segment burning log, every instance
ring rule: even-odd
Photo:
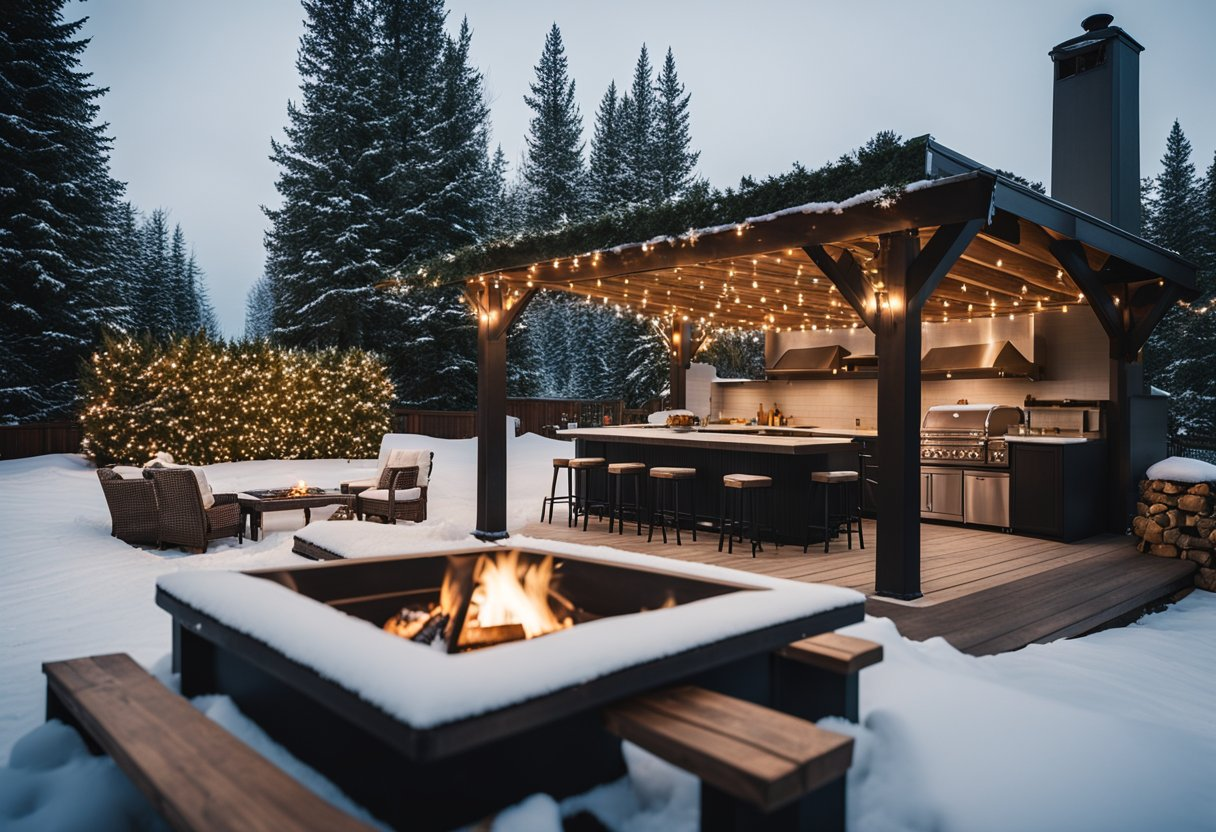
[[[526,639],[526,631],[521,623],[494,626],[476,627],[466,627],[461,634],[460,649],[475,649],[515,641]]]
[[[387,620],[383,626],[385,631],[406,639],[413,639],[419,632],[431,617],[431,613],[409,608],[403,608],[399,613]]]
[[[436,610],[426,621],[418,632],[411,640],[418,643],[430,645],[441,635],[449,622],[451,616],[440,610]]]

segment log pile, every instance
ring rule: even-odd
[[[1216,593],[1216,483],[1190,483],[1155,479],[1140,481],[1140,499],[1137,505],[1137,516],[1133,518],[1132,532],[1139,538],[1138,551],[1162,557],[1176,557],[1190,559],[1199,565],[1195,579],[1196,587]]]

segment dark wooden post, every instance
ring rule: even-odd
[[[506,527],[507,465],[506,407],[507,403],[507,335],[511,325],[531,299],[534,289],[511,291],[505,284],[490,280],[471,284],[465,288],[466,296],[478,315],[478,406],[475,421],[478,444],[477,515],[474,536],[487,541],[504,539],[509,536]]]
[[[929,297],[983,226],[985,218],[941,226],[921,251],[917,229],[880,235],[876,272],[868,276],[847,250],[835,261],[822,246],[809,246],[804,249],[824,274],[830,278],[863,322],[875,332],[878,360],[878,432],[881,475],[876,497],[877,528],[875,593],[908,600],[920,597],[919,433],[921,394],[921,310]]]
[[[919,252],[919,239],[915,233],[895,233],[881,236],[875,285],[878,301],[876,339],[878,362],[877,430],[880,438],[881,476],[876,496],[877,530],[876,574],[876,593],[905,599],[920,598],[919,467],[920,361],[921,349],[920,305],[910,304],[907,272]]]
[[[692,358],[701,342],[701,338],[694,338],[692,324],[686,320],[673,317],[668,335],[669,358],[670,368],[669,376],[670,392],[669,409],[686,409],[686,375],[691,363]]]

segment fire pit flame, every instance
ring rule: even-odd
[[[555,598],[561,608],[569,605],[554,590],[554,562],[552,557],[524,558],[518,550],[478,556],[471,571],[449,562],[437,602],[426,609],[405,608],[385,622],[384,629],[401,637],[428,644],[446,640],[450,652],[533,638],[574,626],[574,620],[568,616],[559,618],[551,602]]]
[[[304,480],[299,480],[288,492],[288,496],[295,497],[306,496],[311,492],[307,484]]]

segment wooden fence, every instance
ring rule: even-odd
[[[555,429],[564,427],[570,422],[576,422],[581,426],[603,425],[606,416],[612,424],[621,424],[627,418],[623,400],[536,399],[532,398],[510,398],[507,405],[507,414],[520,420],[519,432],[553,436]],[[394,412],[394,431],[404,433],[411,433],[449,439],[469,438],[476,435],[474,411],[443,411],[396,408]],[[628,416],[635,419],[638,412],[633,410]]]
[[[0,459],[12,459],[57,453],[79,453],[83,436],[83,431],[79,423],[71,419],[52,422],[30,423],[8,426],[0,426]]]

